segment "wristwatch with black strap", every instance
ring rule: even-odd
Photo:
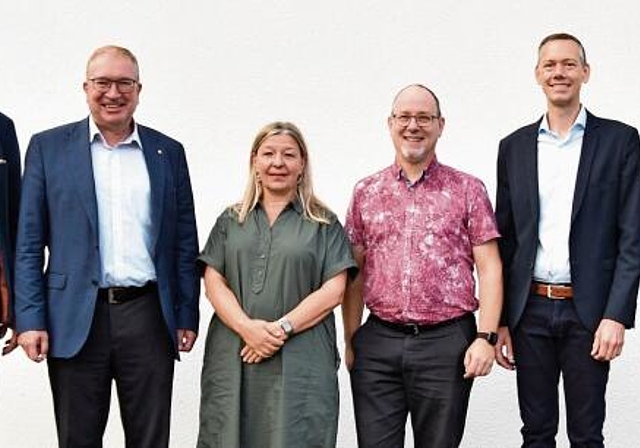
[[[497,333],[493,332],[477,332],[476,338],[486,340],[491,346],[495,346],[497,342],[498,338],[498,337]]]

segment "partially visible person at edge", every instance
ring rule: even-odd
[[[133,120],[142,87],[137,59],[127,48],[108,46],[96,49],[88,60],[84,86],[90,117],[33,135],[27,151],[21,201],[16,258],[16,325],[20,344],[31,361],[47,360],[60,448],[101,447],[110,407],[111,382],[115,380],[127,448],[160,448],[168,446],[174,362],[180,351],[190,351],[195,340],[199,317],[199,282],[195,262],[198,246],[192,193],[184,149],[180,143]]]
[[[250,154],[248,182],[242,202],[230,207],[220,215],[199,258],[204,267],[206,294],[215,311],[209,327],[202,374],[202,390],[198,448],[215,446],[257,448],[309,447],[326,448],[335,447],[339,412],[337,373],[339,363],[333,309],[341,303],[348,273],[354,275],[356,267],[347,238],[337,218],[313,193],[308,150],[300,130],[289,122],[274,122],[264,127],[256,136]]]
[[[567,419],[567,431],[571,447],[604,447],[605,395],[611,361],[618,357],[623,349],[625,329],[634,325],[640,268],[640,141],[637,130],[623,123],[594,116],[581,104],[580,91],[591,75],[584,48],[576,36],[560,33],[546,36],[539,45],[535,76],[547,100],[547,111],[539,120],[512,133],[500,142],[497,169],[497,220],[502,235],[500,249],[504,264],[505,303],[496,361],[507,369],[516,369],[523,442],[523,447],[555,447],[559,416],[558,383],[562,375]]]
[[[411,415],[415,447],[457,448],[463,436],[472,378],[489,374],[494,361],[494,348],[502,301],[501,264],[496,240],[499,236],[493,212],[484,185],[476,178],[440,163],[436,156],[436,145],[445,125],[437,96],[426,86],[415,84],[402,89],[394,99],[388,125],[395,151],[394,164],[356,183],[345,226],[361,271],[355,281],[350,283],[342,306],[347,367],[350,371],[359,448],[380,447],[396,448],[404,446],[406,418]],[[479,300],[475,298],[474,265],[479,279]],[[361,327],[364,304],[371,314]],[[479,333],[473,313],[479,308]]]
[[[19,148],[15,128],[12,120],[0,112],[0,340],[9,333],[2,350],[4,356],[17,347],[17,333],[11,330],[13,326],[13,312],[12,307],[14,290],[13,285],[13,265],[15,250],[21,175],[21,164]]]

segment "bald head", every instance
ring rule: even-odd
[[[435,111],[437,116],[441,116],[440,104],[439,100],[433,91],[427,87],[421,84],[416,83],[407,86],[401,89],[396,95],[393,100],[392,105],[391,114],[393,115],[396,111],[396,107],[399,101],[405,94],[409,94],[413,95],[414,93],[422,91],[425,94],[431,97],[435,103]]]

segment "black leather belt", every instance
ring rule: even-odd
[[[444,327],[463,320],[474,317],[472,313],[467,313],[451,319],[431,324],[401,323],[390,322],[382,319],[370,312],[368,319],[391,329],[407,334],[417,335],[424,332]]]
[[[111,304],[122,304],[138,298],[146,294],[157,292],[157,283],[151,281],[140,287],[133,286],[123,287],[116,287],[102,288],[98,289],[98,298],[106,300]]]

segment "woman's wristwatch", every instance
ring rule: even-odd
[[[293,334],[294,330],[294,329],[291,323],[286,317],[281,317],[277,322],[278,324],[284,332],[287,337],[291,336]]]

